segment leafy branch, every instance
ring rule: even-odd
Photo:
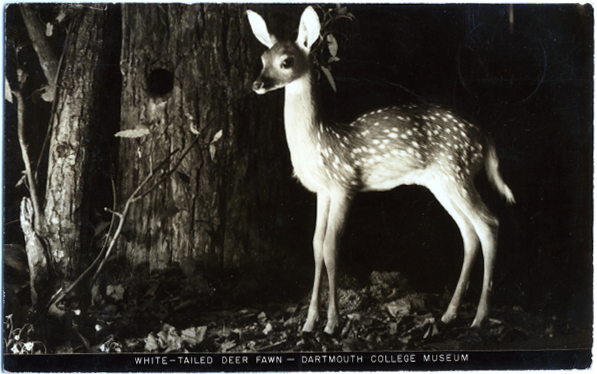
[[[113,216],[112,223],[114,221],[114,217],[118,217],[118,224],[107,246],[104,244],[101,251],[91,265],[72,283],[66,289],[61,290],[52,297],[44,309],[44,312],[51,309],[72,291],[97,266],[97,268],[90,284],[94,283],[110,256],[122,232],[124,225],[131,206],[136,202],[157,188],[163,182],[173,174],[187,154],[195,145],[200,138],[195,136],[195,140],[188,145],[179,158],[173,165],[173,167],[166,169],[168,162],[180,149],[175,150],[171,153],[154,168],[148,174],[140,184],[135,189],[127,199],[121,211],[116,211],[115,209],[105,208],[106,211],[110,212]],[[114,182],[112,181],[113,194],[116,196],[115,191]],[[108,233],[113,226],[111,222],[110,228]],[[114,199],[114,205],[116,205],[116,199]]]
[[[335,81],[331,72],[332,68],[331,64],[341,60],[338,56],[338,51],[339,45],[334,33],[338,34],[333,27],[338,21],[342,20],[353,21],[356,19],[354,15],[348,11],[347,7],[337,4],[335,8],[328,8],[327,10],[320,6],[317,7],[324,14],[321,23],[321,36],[318,42],[313,49],[313,54],[315,57],[315,64],[323,73],[334,91],[337,91]]]
[[[64,290],[60,290],[52,297],[43,310],[45,312],[51,309],[56,310],[55,306],[79,285],[90,273],[97,265],[97,268],[89,285],[94,284],[111,254],[121,234],[127,218],[130,208],[133,204],[153,191],[176,171],[189,152],[202,138],[199,132],[191,122],[191,131],[196,135],[194,139],[180,154],[177,160],[172,163],[169,162],[174,155],[180,152],[180,149],[176,149],[161,161],[157,166],[153,168],[138,186],[134,190],[126,200],[121,211],[116,211],[116,188],[112,179],[112,186],[114,199],[113,208],[104,208],[113,215],[108,230],[108,237],[114,226],[115,218],[118,218],[118,223],[110,240],[105,242],[97,257],[89,267],[72,283]],[[128,138],[135,138],[144,137],[150,133],[142,125],[139,129],[125,130],[119,132],[114,136]],[[208,145],[211,158],[214,159],[216,150],[215,145],[222,137],[223,130],[218,130]],[[148,161],[151,165],[151,156]]]

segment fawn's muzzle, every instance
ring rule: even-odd
[[[255,92],[259,93],[259,91],[263,90],[265,85],[263,81],[258,80],[253,82],[252,88]]]

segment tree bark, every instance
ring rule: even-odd
[[[176,149],[183,149],[198,136],[198,142],[170,178],[131,208],[128,222],[119,247],[133,265],[149,263],[150,269],[160,269],[178,263],[187,269],[211,270],[241,266],[276,253],[275,217],[280,214],[280,197],[288,185],[278,183],[278,175],[290,174],[286,151],[281,120],[281,103],[257,98],[250,90],[251,83],[258,73],[261,50],[252,38],[243,5],[193,4],[157,5],[125,4],[123,8],[123,44],[121,58],[121,69],[123,76],[121,129],[149,129],[149,135],[138,139],[121,139],[118,183],[121,203],[150,171]],[[192,128],[200,134],[193,135]]]
[[[54,263],[54,267],[61,279],[71,279],[78,274],[82,252],[89,240],[89,208],[92,197],[89,193],[89,186],[91,171],[91,155],[94,145],[94,129],[100,114],[104,109],[98,106],[103,81],[102,72],[105,64],[104,37],[106,26],[106,7],[95,4],[91,7],[81,6],[78,14],[73,19],[73,31],[67,37],[67,48],[64,58],[64,65],[59,78],[55,109],[51,119],[52,133],[50,142],[44,213],[45,223],[41,235],[46,238]]]

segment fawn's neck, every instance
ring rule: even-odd
[[[315,146],[314,139],[320,119],[319,118],[318,108],[312,82],[312,74],[308,72],[300,78],[287,85],[285,89],[284,121],[287,140],[294,163],[294,159],[302,149],[309,145]]]

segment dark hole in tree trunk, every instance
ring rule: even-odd
[[[148,89],[151,94],[161,96],[169,93],[173,89],[174,79],[174,74],[168,70],[160,68],[154,70],[149,74],[148,81]]]

